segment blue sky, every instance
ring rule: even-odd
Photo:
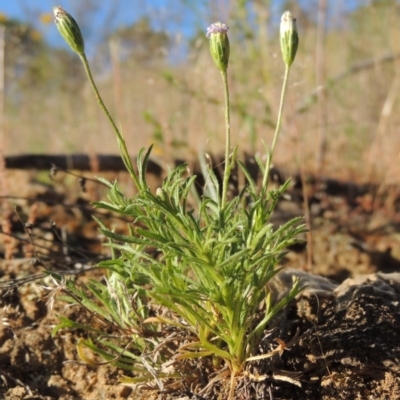
[[[23,20],[27,20],[31,22],[38,19],[39,16],[44,13],[51,13],[52,7],[60,5],[69,12],[79,9],[80,4],[95,4],[97,1],[71,0],[2,0],[0,3],[0,11],[8,17],[17,18]],[[117,11],[116,17],[118,21],[127,23],[133,19],[135,15],[137,16],[150,13],[157,9],[161,12],[170,5],[171,0],[121,0],[108,0],[97,3],[99,11],[96,15],[96,20],[104,16],[114,7]]]
[[[60,5],[69,12],[75,16],[84,34],[86,42],[103,39],[98,36],[98,32],[110,33],[117,25],[129,25],[144,15],[150,15],[153,26],[156,30],[164,30],[173,35],[177,35],[181,33],[186,36],[194,33],[199,30],[206,31],[206,27],[213,21],[209,21],[208,9],[204,5],[213,3],[213,10],[219,20],[226,21],[227,17],[224,13],[224,6],[230,0],[105,0],[101,1],[91,0],[0,0],[0,12],[9,18],[15,18],[30,23],[40,30],[49,42],[54,45],[64,45],[53,23],[46,25],[40,22],[43,14],[52,12],[52,7]],[[364,4],[370,0],[329,0],[331,4],[340,7],[344,11],[354,8],[354,4]],[[81,12],[84,6],[90,4],[97,6],[97,10],[86,21],[81,20],[85,18]],[[273,11],[280,11],[281,0],[273,0]],[[306,7],[317,3],[317,0],[299,0]]]
[[[107,25],[107,32],[117,25],[129,25],[144,15],[150,15],[152,20],[156,26],[159,26],[160,30],[176,31],[183,28],[187,30],[189,26],[196,29],[202,13],[205,9],[198,6],[207,2],[200,0],[196,1],[164,0],[106,0],[101,2],[78,0],[2,0],[0,3],[0,12],[7,17],[29,22],[42,32],[51,43],[59,43],[59,36],[53,24],[45,25],[40,22],[40,17],[47,12],[51,14],[53,6],[61,5],[66,10],[72,14],[77,20],[81,27],[84,23],[78,16],[83,17],[79,12],[83,8],[82,4],[95,4],[97,8],[94,16],[90,16],[90,20],[86,23],[90,30],[94,32]],[[192,11],[196,7],[197,15]],[[190,3],[195,4],[195,7],[191,7]]]

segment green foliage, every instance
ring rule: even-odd
[[[238,197],[231,198],[223,209],[220,200],[205,196],[196,205],[191,198],[195,176],[186,177],[186,166],[182,165],[171,171],[155,194],[150,191],[144,174],[139,177],[141,190],[132,198],[126,198],[116,184],[109,183],[110,191],[108,201],[96,202],[95,207],[106,209],[130,218],[133,222],[130,226],[131,234],[127,236],[114,233],[102,225],[101,232],[110,239],[109,245],[119,257],[99,265],[110,270],[105,283],[91,282],[86,286],[97,301],[89,299],[82,291],[70,286],[69,288],[80,304],[117,329],[124,332],[136,332],[130,336],[136,345],[144,331],[140,327],[151,325],[146,330],[147,339],[153,338],[152,350],[163,342],[162,332],[177,327],[188,332],[194,339],[178,350],[181,358],[212,356],[224,359],[233,371],[238,372],[242,370],[247,358],[256,354],[257,344],[270,320],[301,291],[298,280],[288,295],[279,304],[272,304],[267,283],[281,270],[277,267],[287,247],[297,242],[298,234],[305,231],[304,226],[299,224],[301,219],[294,219],[275,230],[269,219],[279,199],[288,186],[288,181],[278,189],[269,191],[264,201],[253,182],[245,187]],[[139,170],[145,171],[150,149],[145,155],[142,151],[138,158]],[[210,168],[208,178],[215,192],[219,192],[219,182]],[[152,318],[147,319],[152,305],[162,306]],[[151,249],[156,249],[160,254],[156,257],[150,256]],[[71,327],[62,320],[60,327]],[[266,304],[261,314],[258,310],[262,304]],[[108,353],[116,355],[108,346]],[[170,311],[169,316],[165,316],[165,309]]]
[[[78,341],[78,355],[88,364],[97,364],[83,352],[85,346],[116,367],[133,371],[142,375],[130,381],[181,377],[185,372],[181,363],[167,374],[163,368],[168,360],[180,361],[209,358],[216,370],[223,364],[230,370],[232,378],[243,371],[247,359],[256,355],[259,342],[274,317],[301,291],[300,281],[294,280],[292,289],[277,303],[272,302],[268,284],[280,270],[279,264],[287,247],[297,242],[299,234],[306,231],[299,218],[292,219],[276,229],[269,220],[289,182],[276,189],[268,189],[268,174],[280,128],[284,98],[291,61],[286,67],[278,118],[272,146],[268,152],[266,166],[257,160],[263,175],[262,186],[258,186],[242,163],[236,161],[237,149],[231,150],[230,137],[229,97],[226,58],[217,62],[222,77],[225,105],[226,142],[225,165],[221,189],[219,179],[211,168],[205,168],[207,189],[201,198],[195,191],[196,176],[188,174],[186,164],[169,170],[161,186],[153,193],[146,179],[146,170],[152,147],[139,152],[136,170],[132,164],[124,139],[106,107],[94,82],[84,50],[79,54],[96,97],[115,132],[123,161],[137,189],[137,195],[127,198],[117,184],[102,180],[109,188],[108,201],[97,202],[93,206],[119,214],[129,221],[127,227],[128,234],[117,234],[99,222],[101,232],[109,239],[108,245],[113,255],[110,260],[99,265],[108,271],[103,282],[91,281],[82,289],[71,279],[62,284],[67,296],[66,300],[81,306],[102,322],[104,328],[81,324],[62,317],[53,334],[63,328],[80,328],[87,332],[89,339]],[[227,196],[231,173],[237,162],[248,181],[237,196]],[[227,42],[227,30],[213,24],[209,29],[211,36],[224,34],[224,46]],[[228,397],[232,398],[233,384]],[[76,46],[70,43],[74,51]]]

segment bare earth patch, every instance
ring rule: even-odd
[[[313,186],[309,188],[311,205],[313,265],[311,273],[305,272],[308,266],[306,250],[299,248],[286,256],[286,269],[272,285],[277,298],[289,288],[292,274],[300,274],[308,287],[275,322],[260,345],[260,354],[278,350],[272,358],[249,362],[245,373],[237,378],[236,399],[400,399],[400,273],[400,223],[397,190],[371,201],[370,194],[334,193]],[[76,343],[83,332],[62,331],[53,338],[50,334],[59,314],[84,321],[90,317],[76,307],[67,307],[61,302],[56,302],[52,311],[47,303],[49,291],[43,287],[53,285],[50,278],[29,282],[31,276],[43,272],[43,267],[30,263],[38,254],[47,268],[58,271],[88,268],[103,256],[96,226],[91,220],[91,208],[88,202],[104,194],[89,182],[87,194],[80,192],[78,184],[64,181],[48,186],[35,181],[34,174],[26,172],[18,174],[19,185],[10,195],[30,197],[24,200],[13,200],[9,214],[2,210],[3,232],[8,229],[0,238],[0,258],[11,252],[11,260],[0,260],[0,398],[10,399],[197,399],[226,399],[226,385],[222,382],[207,391],[206,386],[214,376],[204,371],[198,383],[181,381],[178,385],[166,381],[164,394],[144,387],[136,391],[117,382],[123,372],[109,366],[91,367],[80,362],[76,352]],[[302,201],[282,201],[275,222],[304,213]],[[35,247],[31,246],[27,232],[12,208],[17,204],[20,219],[32,222],[31,233]],[[89,277],[102,277],[99,270],[90,270],[76,277],[84,282]],[[16,280],[25,278],[28,282],[19,286]],[[111,222],[112,216],[104,215],[104,219]],[[297,192],[293,189],[293,199]]]

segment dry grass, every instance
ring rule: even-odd
[[[377,62],[352,73],[351,67],[364,60],[374,60],[385,54],[399,55],[400,49],[397,22],[400,7],[397,2],[381,1],[358,10],[340,19],[341,27],[328,30],[324,42],[323,74],[328,80],[325,90],[325,117],[326,147],[320,172],[344,178],[354,178],[363,180],[378,179],[390,183],[395,182],[399,173],[400,136],[398,130],[400,123],[400,104],[398,97],[400,78],[397,57],[388,62]],[[95,64],[103,96],[120,123],[132,154],[136,153],[140,147],[156,142],[156,153],[167,159],[171,157],[195,157],[198,150],[222,153],[224,129],[221,106],[214,104],[222,101],[220,76],[212,65],[207,41],[203,34],[186,61],[178,65],[158,59],[144,64],[133,57],[121,58],[116,47],[111,65]],[[6,154],[44,152],[48,153],[83,152],[117,153],[116,140],[105,118],[101,113],[86,83],[72,84],[77,66],[70,71],[66,70],[52,86],[37,84],[19,91],[18,99],[6,97]],[[238,17],[243,18],[243,13],[233,0],[230,5],[231,18],[226,21],[231,28],[230,35],[232,52],[229,70],[232,101],[232,143],[240,145],[241,150],[264,153],[262,142],[270,144],[276,117],[283,70],[278,40],[271,30],[265,32],[262,28],[270,16],[259,14],[257,24],[251,25],[255,37],[238,40],[248,26]],[[307,101],[316,89],[316,42],[317,38],[316,9],[307,14],[297,11],[300,36],[300,48],[291,73],[285,121],[275,160],[291,169],[297,169],[302,165],[309,170],[315,170],[318,151],[318,100]],[[349,75],[330,84],[329,79],[347,71]],[[168,83],[163,75],[166,71],[173,76],[175,84]],[[110,60],[109,47],[101,49],[103,58]],[[298,109],[304,104],[308,105],[299,114]],[[33,58],[29,62],[38,62]]]

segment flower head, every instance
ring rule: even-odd
[[[227,32],[229,28],[224,24],[220,22],[217,22],[208,27],[206,36],[210,39],[210,52],[215,63],[218,69],[219,69],[223,72],[227,72],[230,50],[230,46],[228,37]]]
[[[288,68],[290,67],[294,60],[297,51],[299,40],[296,25],[296,20],[290,11],[285,11],[281,19],[280,30],[280,34],[281,48],[283,59]]]
[[[219,22],[211,24],[207,29],[206,37],[210,39],[211,35],[215,33],[222,33],[226,34],[228,32],[229,28],[228,26],[220,22]]]
[[[64,39],[74,52],[82,56],[84,53],[84,41],[79,27],[75,19],[60,6],[56,6],[58,7],[53,7],[53,11],[55,18],[55,22],[58,30]]]

